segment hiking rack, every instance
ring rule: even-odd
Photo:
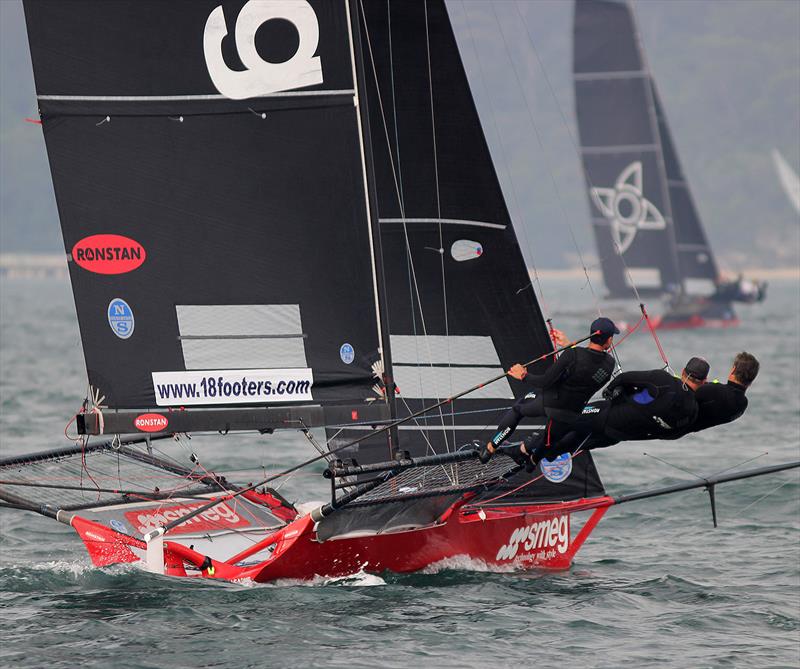
[[[488,463],[481,463],[478,459],[478,451],[470,445],[452,453],[411,458],[407,451],[400,452],[395,460],[362,465],[354,461],[345,462],[341,460],[334,460],[322,474],[331,481],[331,501],[316,511],[314,515],[322,518],[347,505],[361,506],[402,499],[411,499],[487,488],[508,478],[519,470],[519,466],[508,456],[498,452]],[[348,490],[337,497],[337,491]],[[357,478],[374,475],[368,478]]]

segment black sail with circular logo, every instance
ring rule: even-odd
[[[677,154],[661,100],[648,65],[630,3],[613,0],[575,0],[573,33],[573,65],[576,113],[593,227],[605,283],[612,297],[631,295],[632,287],[625,269],[644,270],[636,282],[643,293],[674,293],[682,290],[686,279],[717,280],[718,269]]]
[[[674,228],[674,218],[651,76],[644,55],[633,15],[627,3],[613,0],[576,0],[574,8],[573,44],[573,68],[576,112],[580,141],[580,148],[589,199],[592,224],[605,283],[612,297],[630,296],[633,290],[625,268],[637,271],[636,285],[648,292],[680,292],[684,280],[678,262]]]

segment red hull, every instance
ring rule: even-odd
[[[456,503],[431,525],[410,530],[318,540],[314,523],[309,516],[303,516],[238,555],[224,561],[210,560],[183,544],[170,540],[164,541],[165,573],[178,576],[196,576],[229,580],[250,579],[259,582],[286,579],[308,580],[318,576],[329,577],[344,576],[362,571],[377,573],[391,571],[400,573],[418,571],[446,559],[462,556],[499,568],[568,569],[575,555],[605,512],[614,502],[609,496],[571,502],[533,506],[500,506],[472,508],[463,501]],[[83,539],[96,565],[140,561],[145,544],[99,524],[75,517],[72,524]],[[594,511],[578,532],[573,526],[572,513],[590,510]]]
[[[701,316],[695,315],[685,319],[664,321],[662,317],[654,319],[654,327],[661,330],[708,328],[714,329],[734,327],[738,326],[740,322],[739,318],[727,319],[721,319],[705,318]]]
[[[692,329],[704,328],[715,329],[737,327],[740,323],[739,318],[725,319],[706,318],[698,315],[694,315],[686,318],[664,320],[666,319],[661,316],[650,317],[654,329],[665,330]],[[623,321],[618,321],[617,324],[624,332],[629,333],[636,329],[639,323],[631,323]]]

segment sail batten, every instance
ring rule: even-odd
[[[148,96],[78,95],[52,95],[42,94],[37,96],[37,100],[45,101],[107,102],[170,102],[216,100],[230,100],[226,96],[219,94],[211,94]],[[355,96],[355,89],[334,90],[324,89],[315,91],[284,91],[248,98],[252,101],[265,100],[278,98],[335,96]]]

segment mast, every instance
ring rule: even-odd
[[[368,101],[365,83],[366,71],[362,50],[358,0],[345,0],[348,20],[349,37],[353,69],[353,79],[356,83],[355,102],[357,108],[365,193],[370,230],[370,241],[374,278],[376,311],[378,315],[379,332],[382,361],[382,382],[385,393],[384,398],[389,407],[390,414],[392,421],[397,417],[394,377],[392,367],[388,305],[379,222],[377,190],[372,151]],[[393,450],[399,447],[399,435],[396,428],[392,428],[389,433],[389,442],[390,456],[394,455]]]
[[[353,20],[357,64],[362,68],[360,103],[367,144],[367,163],[377,215],[376,237],[380,238],[382,292],[387,307],[393,374],[399,388],[396,404],[397,417],[403,418],[507,369],[515,362],[532,358],[552,348],[518,243],[476,109],[445,4],[442,0],[422,2],[352,2],[351,13],[362,19],[357,29]],[[435,454],[457,447],[491,430],[520,389],[514,380],[502,380],[400,427],[404,447]],[[361,436],[353,430],[339,436],[343,441]],[[367,456],[360,443],[358,461],[362,464]]]

